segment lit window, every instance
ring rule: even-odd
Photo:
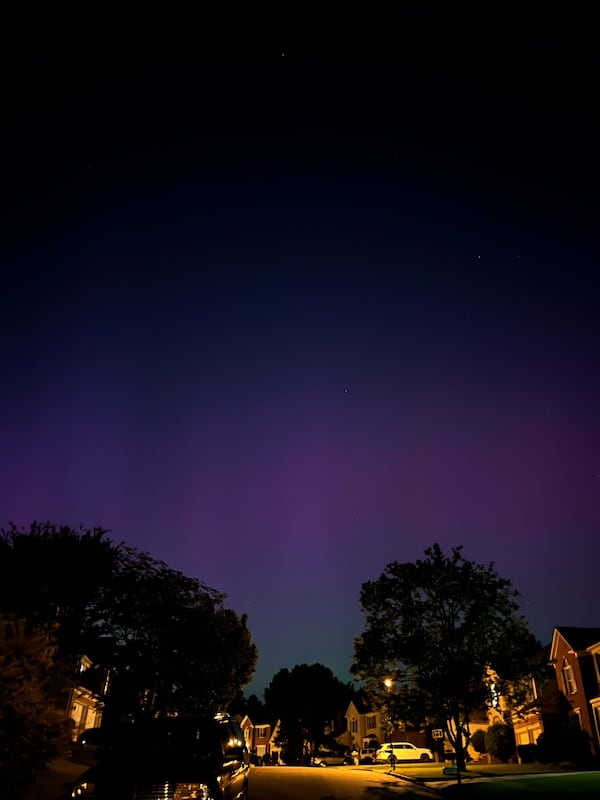
[[[562,671],[565,689],[566,694],[574,694],[577,690],[577,686],[575,680],[573,669],[572,665],[564,658],[563,664]]]
[[[367,715],[366,718],[366,728],[369,729],[374,729],[377,727],[376,724],[376,715]]]

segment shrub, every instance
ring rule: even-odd
[[[520,762],[526,764],[534,763],[538,759],[537,752],[537,746],[534,744],[527,744],[523,745],[517,745],[517,751]]]
[[[470,742],[471,745],[476,752],[480,754],[483,754],[487,752],[485,742],[485,732],[480,729],[474,732],[471,737]]]
[[[512,727],[501,723],[496,723],[488,727],[485,736],[485,743],[486,751],[503,763],[507,762],[515,755],[516,747],[514,732]]]
[[[585,764],[591,759],[590,741],[588,736],[579,726],[577,722],[567,727],[562,727],[545,732],[538,737],[537,744],[537,758],[542,763],[554,763],[569,762],[580,765]]]

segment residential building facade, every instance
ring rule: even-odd
[[[345,714],[346,724],[346,732],[337,738],[351,750],[358,750],[374,747],[388,740],[391,731],[384,714],[380,711],[374,709],[357,699],[350,702]]]
[[[71,734],[74,742],[84,730],[100,726],[104,707],[104,699],[108,690],[109,682],[109,676],[108,671],[96,672],[92,681],[86,680],[88,673],[93,666],[92,661],[85,655],[79,659],[79,680],[76,686],[69,693],[66,706],[66,716],[71,719],[73,724]]]
[[[554,665],[558,687],[570,705],[570,713],[574,716],[582,730],[589,735],[592,756],[600,757],[600,628],[557,627],[554,629],[549,661]]]
[[[600,757],[600,628],[590,628],[561,626],[554,628],[551,644],[539,652],[540,663],[530,681],[530,700],[513,713],[512,719],[518,748],[535,745],[542,734],[567,729],[574,724],[586,734],[592,756]]]
[[[243,731],[245,743],[252,758],[257,764],[270,763],[279,758],[279,749],[274,746],[274,727],[269,723],[254,724],[247,714],[240,721],[240,725]]]

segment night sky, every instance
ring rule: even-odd
[[[112,539],[138,547],[227,594],[230,606],[247,617],[260,656],[255,680],[246,691],[260,694],[279,668],[320,661],[347,682],[354,638],[363,630],[358,598],[362,582],[379,577],[388,562],[414,560],[429,544],[464,545],[465,557],[494,564],[525,596],[523,610],[540,640],[548,643],[554,625],[598,625],[600,544],[600,395],[598,303],[598,63],[584,18],[523,27],[486,21],[460,41],[406,31],[395,49],[216,49],[124,39],[107,48],[101,37],[40,44],[16,38],[3,66],[1,289],[0,526],[38,521],[108,528]]]

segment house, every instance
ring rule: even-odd
[[[558,688],[570,705],[570,715],[574,715],[579,725],[589,736],[592,754],[596,757],[600,756],[600,628],[580,627],[554,627],[549,659],[554,667]]]
[[[346,724],[346,731],[336,739],[351,750],[359,750],[377,747],[387,741],[407,741],[419,746],[427,746],[425,733],[410,728],[393,726],[384,711],[371,707],[365,699],[359,698],[351,700],[345,714]]]
[[[66,709],[66,715],[73,721],[72,733],[71,733],[74,742],[85,729],[101,726],[104,704],[104,698],[108,690],[109,678],[107,671],[94,670],[93,662],[84,654],[79,660],[77,685],[69,692]]]
[[[248,715],[244,715],[243,717],[239,718],[240,726],[242,730],[246,747],[249,753],[252,753],[253,741],[254,727]]]
[[[347,729],[344,735],[337,737],[340,742],[346,745],[351,750],[358,750],[376,748],[388,741],[400,741],[409,742],[419,747],[428,747],[433,750],[435,758],[442,757],[443,752],[452,748],[444,735],[440,740],[432,736],[432,730],[435,726],[419,729],[405,725],[392,725],[385,711],[371,707],[364,698],[351,701],[346,712]],[[490,722],[487,712],[483,709],[479,712],[473,712],[471,720],[471,732],[478,728],[486,730]],[[478,755],[473,751],[468,752],[475,759]],[[493,721],[498,721],[495,714]]]
[[[240,723],[244,736],[245,743],[251,756],[255,757],[258,763],[262,763],[265,761],[271,762],[272,758],[273,736],[273,726],[269,723],[254,724],[247,714],[241,719]]]
[[[383,712],[372,708],[364,700],[356,699],[350,702],[345,714],[346,724],[346,732],[337,738],[351,750],[358,750],[377,746],[387,740],[391,731],[389,724]]]
[[[518,747],[536,744],[541,733],[548,733],[569,727],[572,720],[587,734],[592,755],[600,757],[600,628],[559,626],[554,628],[551,644],[541,650],[537,659],[538,663],[530,680],[529,700],[511,716]]]
[[[570,705],[560,690],[558,684],[555,670],[550,660],[551,644],[539,649],[532,659],[532,673],[528,680],[528,696],[526,702],[518,708],[512,711],[511,718],[515,735],[515,740],[520,752],[525,748],[535,745],[540,735],[546,731],[551,731],[561,726],[570,709]]]

